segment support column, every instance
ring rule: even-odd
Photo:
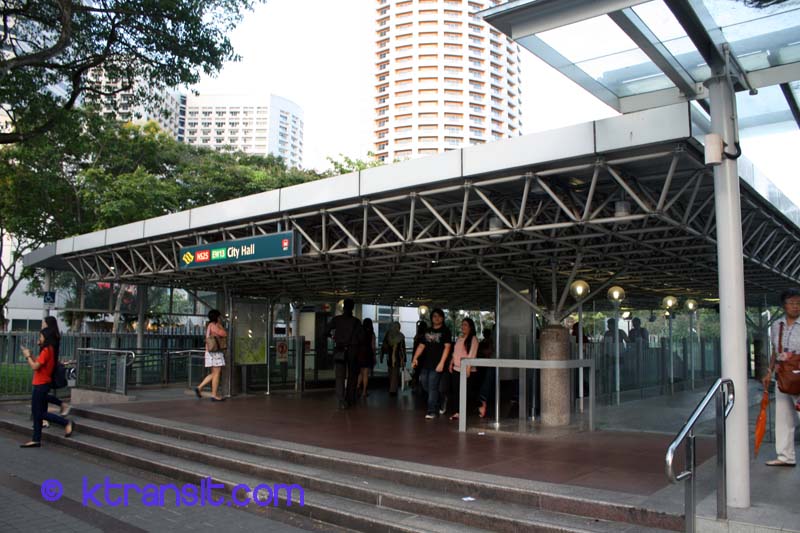
[[[723,156],[722,164],[714,167],[714,183],[720,307],[721,351],[721,375],[734,381],[737,396],[734,408],[728,418],[726,444],[727,462],[726,466],[728,506],[745,509],[750,506],[750,479],[749,446],[746,343],[745,334],[746,330],[743,261],[743,253],[740,191],[737,161]],[[719,75],[707,82],[711,107],[711,130],[721,136],[728,153],[736,151],[735,96],[725,76]]]
[[[136,348],[140,353],[144,346],[144,325],[146,304],[147,292],[147,286],[143,285],[137,285],[137,327]]]
[[[570,370],[564,369],[541,369],[541,421],[544,426],[561,426],[568,425],[570,421],[570,410],[572,394],[570,387]],[[569,360],[569,344],[570,332],[565,328],[559,325],[548,325],[542,329],[540,342],[541,354],[541,360]]]
[[[144,345],[144,323],[146,304],[147,287],[143,285],[137,285],[137,320],[136,343],[136,352],[137,356],[143,355]],[[161,364],[162,378],[168,383],[169,356],[165,351],[162,355]],[[141,383],[141,379],[142,367],[138,365],[134,368],[135,376],[135,383]]]
[[[495,358],[500,359],[501,342],[500,337],[501,330],[500,326],[501,322],[501,284],[499,279],[496,284],[496,296],[495,319]],[[500,408],[500,368],[495,368],[495,390],[494,413],[495,419],[493,425],[495,429],[499,428]]]

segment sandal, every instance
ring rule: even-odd
[[[194,390],[196,395],[198,399],[202,399],[202,395],[200,389],[196,387]]]
[[[459,415],[460,414],[456,413],[452,415],[451,415],[449,419],[449,420],[454,421],[452,420],[457,420],[459,419]]]
[[[41,443],[36,441],[31,441],[20,445],[20,448],[36,448],[41,447]]]
[[[486,418],[487,412],[487,407],[486,402],[482,402],[482,404],[479,408],[479,415],[481,419]]]
[[[790,463],[775,459],[776,460],[771,460],[764,463],[768,466],[794,467],[797,465],[794,463]]]
[[[74,432],[75,426],[76,425],[74,421],[70,421],[65,427],[65,432],[64,437],[66,438],[70,438]]]

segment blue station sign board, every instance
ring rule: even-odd
[[[286,231],[273,234],[185,247],[181,247],[179,254],[180,269],[204,268],[227,265],[287,258],[295,256],[295,236],[293,231]]]

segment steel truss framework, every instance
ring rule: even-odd
[[[69,266],[86,281],[111,281],[214,290],[227,289],[239,295],[268,296],[308,302],[335,299],[348,294],[361,301],[387,304],[444,303],[451,307],[492,308],[496,286],[477,265],[497,275],[539,288],[539,302],[552,309],[565,308],[566,288],[572,279],[585,279],[597,291],[610,279],[626,288],[631,305],[653,308],[665,293],[709,299],[716,298],[718,285],[712,176],[693,140],[562,162],[455,180],[424,190],[396,192],[332,204],[323,209],[299,210],[235,225],[66,255]],[[742,181],[742,208],[746,294],[754,306],[800,280],[800,230]],[[179,247],[270,233],[293,228],[300,238],[299,255],[292,259],[188,271],[178,270]]]

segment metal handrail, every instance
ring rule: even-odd
[[[126,357],[126,366],[131,366],[135,359],[136,355],[134,351],[130,350],[105,349],[87,348],[78,348],[77,351],[86,352],[113,353],[113,354],[122,355],[124,354]],[[130,356],[130,359],[127,357]]]
[[[135,351],[129,350],[105,349],[91,348],[78,348],[77,351],[93,354],[99,353],[104,354],[111,354],[125,357],[125,361],[124,370],[119,374],[121,378],[122,384],[114,392],[120,393],[127,396],[127,368],[132,365],[136,357]],[[107,363],[110,359],[106,358],[106,380],[104,390],[111,393],[111,365]],[[76,363],[77,375],[80,376],[80,357],[78,357]],[[92,364],[93,369],[95,365],[96,361],[93,357]]]
[[[717,478],[717,519],[727,519],[726,464],[726,437],[725,433],[726,419],[732,410],[735,402],[735,389],[733,381],[727,378],[718,378],[697,406],[668,448],[665,459],[665,468],[667,477],[671,483],[677,483],[686,479],[685,494],[685,532],[694,533],[696,518],[696,465],[694,428],[699,419],[712,400],[716,400],[716,428],[717,462],[716,468]],[[677,474],[674,470],[674,459],[677,449],[685,440],[686,466],[685,470]],[[722,394],[724,388],[726,394]]]
[[[462,366],[471,367],[485,367],[496,368],[498,373],[500,368],[512,368],[524,371],[530,369],[538,370],[549,369],[557,369],[562,370],[584,368],[588,369],[589,377],[589,430],[594,431],[595,382],[594,361],[589,359],[549,360],[516,359],[512,358],[468,358],[462,360]],[[458,432],[466,432],[466,412],[467,406],[465,393],[460,395]],[[461,390],[466,390],[467,371],[463,371],[459,375]],[[499,387],[495,387],[495,406],[499,405]],[[520,413],[524,411],[523,402],[520,400]]]
[[[191,389],[193,385],[193,370],[192,359],[194,355],[205,355],[205,350],[197,349],[188,349],[184,350],[173,351],[167,352],[167,356],[174,355],[179,355],[188,356],[189,360],[189,364],[187,366],[187,388]]]

